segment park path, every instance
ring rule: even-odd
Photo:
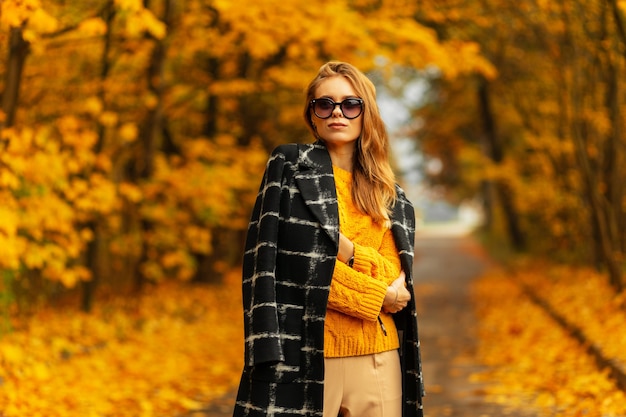
[[[424,400],[425,417],[529,417],[534,415],[529,411],[524,413],[485,401],[484,388],[480,384],[470,381],[470,374],[482,370],[475,357],[477,345],[475,334],[475,322],[470,296],[470,288],[472,281],[480,276],[488,266],[489,260],[479,245],[462,225],[427,226],[420,230],[416,241],[415,284],[422,350],[423,368],[427,394]],[[192,413],[188,417],[231,417],[234,392],[209,405],[204,411]]]
[[[474,317],[470,291],[472,281],[481,276],[489,266],[489,258],[467,229],[459,224],[424,227],[418,234],[415,247],[416,259],[414,271],[422,351],[423,369],[427,393],[424,403],[426,417],[498,417],[502,416],[519,417],[533,417],[532,411],[515,410],[486,401],[484,387],[476,382],[471,382],[471,375],[483,369],[476,359],[477,342],[476,333],[476,321]]]

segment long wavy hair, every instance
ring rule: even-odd
[[[307,126],[318,140],[325,141],[317,134],[312,121],[313,113],[309,103],[313,99],[319,85],[327,78],[340,76],[344,77],[350,82],[358,97],[364,100],[363,121],[361,134],[356,143],[353,161],[353,176],[352,199],[359,210],[370,216],[377,222],[389,224],[390,211],[397,197],[395,186],[395,177],[389,162],[390,145],[388,135],[376,102],[376,92],[374,84],[359,70],[350,64],[342,62],[331,61],[321,67],[316,77],[312,80],[307,89],[304,116]]]

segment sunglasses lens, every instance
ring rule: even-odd
[[[346,118],[350,119],[358,117],[362,111],[362,101],[355,99],[347,99],[342,102],[341,108],[342,112]]]
[[[314,111],[317,116],[321,118],[329,118],[332,113],[334,109],[334,104],[331,100],[325,99],[316,99],[314,105]]]
[[[344,117],[348,119],[353,119],[357,117],[362,113],[363,107],[363,101],[360,99],[347,99],[340,103],[336,103],[330,99],[324,98],[319,99],[315,99],[311,101],[315,115],[320,118],[325,119],[331,116],[336,106],[339,105],[339,106]]]

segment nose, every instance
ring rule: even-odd
[[[334,105],[332,113],[333,116],[343,116],[343,113],[341,107],[341,103],[334,103]]]

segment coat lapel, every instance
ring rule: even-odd
[[[339,237],[339,221],[337,197],[330,156],[325,146],[319,142],[311,145],[299,145],[298,171],[295,175],[295,180],[301,195],[313,215],[332,240],[338,247]]]
[[[407,210],[406,204],[410,204],[404,198],[404,194],[398,196],[398,199],[392,210],[391,217],[392,226],[391,227],[395,242],[398,249],[403,270],[412,272],[412,268],[414,256],[413,248],[414,244],[413,240],[415,231],[415,222],[414,217],[407,217],[407,213],[413,213],[413,209]]]

